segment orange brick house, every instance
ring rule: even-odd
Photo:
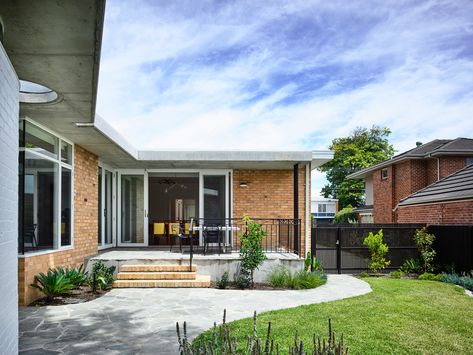
[[[444,178],[415,193],[400,201],[397,208],[398,223],[450,224],[473,224],[473,165],[469,165],[455,173]]]
[[[424,218],[419,214],[414,214],[409,218],[400,215],[399,203],[411,195],[464,168],[469,165],[473,164],[473,139],[465,138],[459,138],[451,140],[436,140],[420,145],[413,149],[380,163],[351,174],[346,178],[353,179],[365,179],[365,200],[366,206],[359,208],[364,217],[371,214],[373,223],[404,223],[409,219],[409,223],[423,223]],[[416,209],[420,213],[422,207]]]
[[[171,221],[212,220],[221,223],[240,219],[245,215],[266,220],[278,234],[270,235],[276,248],[284,248],[303,257],[310,246],[310,171],[334,157],[330,151],[139,151],[131,145],[95,112],[104,9],[104,1],[85,0],[80,2],[48,2],[39,6],[10,2],[0,5],[0,14],[6,30],[1,45],[12,71],[20,79],[19,112],[12,110],[9,117],[15,121],[10,130],[12,141],[20,142],[13,155],[18,162],[18,296],[20,305],[26,305],[40,296],[30,285],[38,273],[53,267],[79,265],[102,249],[123,247],[170,248],[176,242],[170,238]],[[238,241],[226,232],[222,243],[231,250]],[[18,78],[11,89],[18,97]],[[288,242],[279,241],[280,233],[285,233]],[[196,245],[201,247],[204,241],[200,235]]]

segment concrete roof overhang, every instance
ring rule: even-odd
[[[295,163],[310,164],[314,169],[334,157],[331,151],[285,151],[138,151],[108,123],[95,113],[100,54],[105,6],[105,0],[57,1],[47,0],[43,1],[5,0],[0,3],[0,14],[4,29],[3,44],[19,78],[37,83],[52,89],[59,94],[59,99],[52,103],[36,104],[20,103],[20,117],[28,117],[99,156],[101,160],[116,168],[209,168],[290,169]]]

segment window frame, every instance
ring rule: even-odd
[[[388,168],[382,168],[380,171],[381,180],[387,180],[389,176],[389,173]]]
[[[75,149],[73,142],[42,125],[25,116],[19,118],[19,125],[24,124],[23,129],[24,131],[26,128],[26,122],[39,128],[52,135],[58,139],[58,152],[57,159],[37,151],[31,148],[23,147],[19,147],[19,152],[25,152],[25,162],[26,160],[26,153],[33,155],[39,158],[53,162],[58,175],[57,185],[54,187],[55,191],[55,203],[57,206],[56,213],[56,229],[55,227],[57,248],[24,252],[24,250],[19,250],[19,256],[28,256],[38,255],[67,250],[74,248],[74,187],[75,173],[74,169],[75,159],[74,153]],[[62,171],[63,167],[71,172],[70,201],[71,201],[70,216],[70,244],[62,247],[61,226],[62,188]],[[69,164],[62,161],[61,156],[61,144],[63,141],[71,145],[71,163]],[[22,143],[26,146],[26,141]],[[24,171],[22,177],[24,180]]]

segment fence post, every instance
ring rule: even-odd
[[[337,254],[337,270],[338,274],[340,274],[342,273],[341,266],[341,228],[339,227],[337,227],[337,239],[336,244],[337,248],[336,252]]]

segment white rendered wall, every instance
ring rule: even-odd
[[[0,42],[0,272],[0,354],[18,354],[18,245],[18,133],[19,111],[19,85],[18,78]]]

